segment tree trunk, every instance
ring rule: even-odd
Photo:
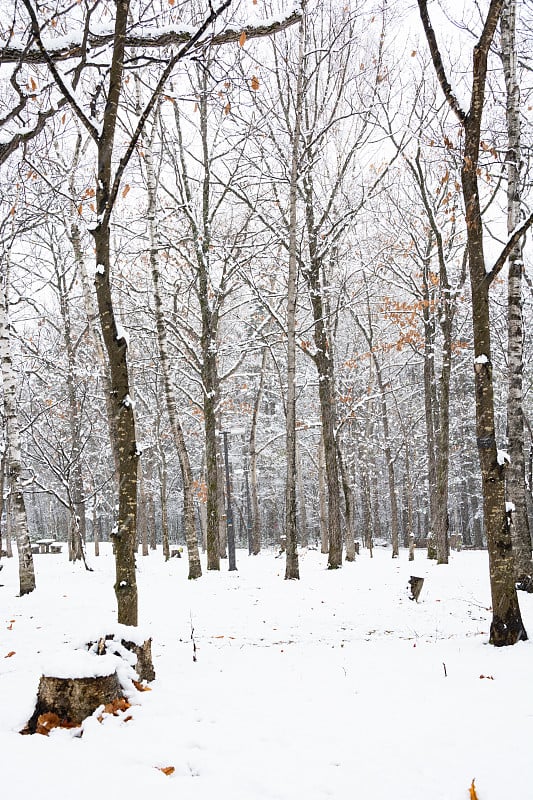
[[[426,427],[428,470],[429,502],[429,526],[432,535],[428,539],[427,559],[437,559],[437,554],[433,532],[438,514],[437,507],[437,479],[436,446],[437,408],[435,386],[436,386],[434,358],[435,352],[435,325],[430,310],[429,282],[426,268],[423,272],[423,280],[424,300],[423,309],[424,331],[424,358],[423,365],[424,387],[424,403]]]
[[[490,642],[497,646],[511,645],[527,637],[521,616],[514,579],[514,568],[510,527],[505,506],[505,467],[500,463],[495,436],[494,394],[491,355],[489,288],[494,276],[486,267],[484,250],[483,229],[478,180],[478,172],[481,126],[484,101],[488,55],[504,0],[491,0],[481,36],[473,49],[473,72],[471,98],[468,113],[463,112],[448,83],[433,29],[429,20],[426,0],[418,0],[422,20],[435,68],[447,101],[458,117],[464,131],[464,149],[461,178],[466,217],[467,243],[471,289],[475,361],[474,366],[477,445],[481,468],[484,518],[488,549],[493,615],[490,632]]]
[[[295,91],[295,117],[292,144],[289,202],[289,246],[287,288],[287,314],[286,321],[287,343],[287,389],[286,412],[286,453],[287,461],[285,514],[286,564],[285,579],[299,579],[299,569],[297,544],[296,495],[296,309],[297,287],[297,218],[299,147],[302,116],[303,44],[304,46],[303,23],[299,25],[299,43],[296,86]]]
[[[305,487],[303,477],[302,461],[300,454],[300,449],[297,441],[297,449],[296,453],[297,457],[297,482],[298,500],[299,522],[299,542],[301,547],[307,548],[309,543],[308,537],[305,492]]]
[[[177,410],[177,401],[171,378],[170,361],[168,353],[167,339],[160,284],[156,214],[156,204],[157,188],[151,146],[147,145],[145,153],[147,169],[148,217],[150,240],[150,262],[154,299],[154,307],[159,355],[162,374],[167,412],[173,439],[180,465],[183,490],[183,514],[189,566],[188,579],[196,579],[202,575],[194,515],[193,473],[182,427]],[[166,464],[163,468],[166,476]]]
[[[255,555],[259,554],[261,547],[261,523],[258,496],[257,473],[257,460],[256,439],[257,425],[262,396],[265,377],[265,373],[268,360],[268,349],[265,345],[262,350],[262,354],[259,383],[254,402],[250,430],[249,446],[250,466],[250,482],[252,525],[252,554]]]
[[[515,581],[523,588],[533,592],[533,570],[531,540],[526,501],[524,445],[523,388],[523,319],[522,304],[523,242],[518,242],[509,255],[508,282],[508,344],[507,449],[511,461],[506,468],[506,500],[514,504],[512,531]],[[517,55],[515,39],[516,25],[516,0],[506,0],[503,5],[500,23],[501,27],[501,55],[505,78],[507,98],[506,109],[508,148],[506,159],[507,179],[507,230],[510,235],[521,221],[520,170],[522,161],[521,146],[520,92],[517,74]]]
[[[108,358],[115,429],[115,449],[118,458],[119,498],[118,520],[112,534],[116,571],[115,591],[118,607],[118,623],[135,626],[138,621],[137,589],[135,567],[135,549],[137,506],[137,467],[140,454],[136,440],[134,405],[130,393],[126,338],[122,331],[118,330],[111,290],[110,219],[112,208],[112,156],[123,73],[124,46],[129,8],[129,0],[117,0],[112,61],[109,76],[109,83],[102,132],[97,141],[98,159],[96,198],[98,222],[91,232],[94,238],[96,255],[96,269],[95,282],[100,322]]]
[[[328,522],[327,513],[327,505],[324,461],[325,463],[323,438],[321,433],[319,444],[318,463],[318,486],[319,508],[319,522],[320,530],[321,554],[327,554],[329,549]]]
[[[337,441],[338,452],[337,457],[340,472],[345,501],[345,520],[346,518],[345,531],[346,561],[351,562],[355,561],[355,555],[356,551],[355,544],[354,498],[349,476],[342,454],[340,442]]]
[[[9,512],[11,524],[8,540],[13,529],[16,537],[19,560],[19,590],[21,596],[32,592],[35,588],[35,573],[27,522],[26,510],[22,485],[22,471],[20,437],[16,405],[16,376],[12,365],[10,327],[8,319],[7,298],[7,263],[5,263],[0,282],[0,354],[2,373],[7,454],[7,468],[9,492]]]

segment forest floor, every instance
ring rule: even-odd
[[[87,556],[94,573],[68,563],[66,555],[35,555],[37,591],[19,599],[16,558],[2,561],[0,596],[0,740],[2,796],[44,800],[72,796],[79,800],[110,797],[204,800],[469,800],[473,778],[478,800],[530,797],[533,784],[533,641],[500,650],[486,644],[491,616],[487,553],[455,552],[448,567],[429,563],[421,550],[410,564],[405,551],[393,561],[390,549],[377,548],[371,561],[366,551],[339,571],[327,571],[325,557],[310,549],[300,555],[300,581],[283,581],[285,561],[269,551],[253,558],[238,550],[238,572],[206,573],[200,581],[188,582],[186,558],[164,562],[160,552],[137,558],[141,628],[151,635],[156,677],[149,692],[132,692],[128,713],[87,718],[80,730],[54,729],[48,737],[18,735],[33,712],[39,678],[52,657],[68,664],[73,649],[115,628],[114,565],[108,545],[101,557]],[[519,593],[524,621],[533,640],[533,596]],[[407,585],[410,574],[426,577],[418,604],[410,600]]]

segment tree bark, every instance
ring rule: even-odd
[[[292,145],[289,199],[289,248],[288,261],[286,326],[287,340],[287,389],[286,412],[286,456],[287,460],[285,518],[286,556],[286,566],[285,579],[299,579],[299,569],[297,544],[296,493],[296,310],[297,288],[297,216],[299,149],[302,117],[303,89],[303,49],[304,45],[303,24],[300,22],[299,33],[297,76],[295,90],[295,114]]]
[[[531,539],[526,500],[524,444],[523,387],[523,340],[524,336],[522,302],[523,242],[518,242],[509,255],[508,278],[508,342],[507,451],[511,460],[506,469],[506,499],[514,504],[511,529],[513,546],[515,581],[523,588],[533,592],[533,569]],[[506,0],[503,5],[500,22],[501,30],[501,54],[506,86],[506,113],[508,148],[506,158],[507,180],[507,230],[510,235],[521,220],[521,199],[520,172],[522,159],[521,148],[520,89],[517,76],[516,25],[517,7],[516,0]]]
[[[0,356],[2,372],[2,380],[7,453],[7,469],[9,493],[9,501],[8,512],[11,524],[7,539],[11,538],[11,531],[15,531],[19,560],[19,590],[21,596],[32,592],[36,585],[33,559],[29,537],[25,503],[22,484],[22,469],[20,435],[16,404],[16,377],[11,360],[11,341],[7,302],[7,262],[5,262],[0,281]]]
[[[268,360],[268,349],[265,345],[262,350],[261,364],[259,382],[254,402],[250,429],[249,446],[250,468],[250,482],[252,525],[252,555],[258,555],[261,548],[261,522],[258,495],[257,472],[257,458],[256,439],[257,425],[262,397],[265,377],[265,373]]]
[[[137,589],[135,567],[135,550],[137,511],[137,473],[140,454],[136,440],[134,405],[130,392],[126,338],[117,325],[111,289],[110,218],[112,210],[112,158],[123,75],[124,48],[130,0],[117,0],[113,50],[106,105],[104,113],[102,132],[97,141],[98,159],[96,192],[97,224],[91,232],[94,238],[96,255],[96,267],[95,284],[100,322],[109,365],[114,423],[115,446],[118,459],[119,503],[117,524],[112,533],[116,570],[115,591],[118,607],[118,623],[136,626],[138,621]]]
[[[488,55],[504,0],[491,0],[481,35],[473,50],[472,87],[469,111],[465,113],[460,107],[447,82],[435,35],[428,16],[426,0],[418,0],[421,16],[434,65],[447,100],[464,128],[464,149],[461,178],[466,217],[468,255],[471,290],[475,361],[474,366],[477,445],[481,469],[484,519],[488,546],[493,615],[490,631],[490,642],[497,646],[511,645],[528,638],[521,618],[514,578],[514,566],[510,528],[505,506],[505,470],[499,459],[495,435],[494,394],[491,353],[491,337],[489,291],[493,273],[486,270],[478,176],[481,125],[484,102]]]

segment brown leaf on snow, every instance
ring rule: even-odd
[[[80,727],[77,723],[69,722],[68,720],[60,718],[58,715],[52,712],[49,712],[42,714],[38,717],[36,729],[36,733],[47,736],[51,730],[58,727],[66,729],[70,729]]]
[[[158,770],[162,772],[166,775],[168,776],[174,773],[175,771],[175,767],[173,766],[169,766],[165,767],[157,767]]]
[[[6,655],[5,654],[4,658],[9,658],[15,655],[16,654],[15,651],[11,651]]]
[[[104,714],[109,714],[117,717],[119,712],[125,711],[131,707],[131,704],[128,703],[126,699],[121,697],[116,699],[110,703],[104,705],[103,712],[97,718],[99,722],[103,722]]]
[[[133,684],[137,690],[141,692],[152,691],[151,687],[148,686],[139,681],[135,680],[132,680]]]

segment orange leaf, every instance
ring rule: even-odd
[[[251,80],[251,88],[255,91],[259,89],[259,85],[260,85],[258,78],[254,75]]]
[[[132,681],[136,689],[141,692],[152,691],[151,687],[145,685],[139,681],[134,680]]]
[[[243,31],[240,35],[239,39],[239,43],[240,47],[243,47],[246,41],[247,37],[245,32]]]
[[[125,198],[130,190],[130,185],[128,184],[126,184],[122,192],[122,197]]]
[[[52,729],[59,727],[68,729],[80,727],[78,723],[71,722],[66,719],[63,719],[53,712],[47,712],[40,715],[37,720],[36,733],[42,734],[47,736]]]
[[[15,655],[15,651],[11,651],[3,658],[9,658]]]
[[[479,800],[476,790],[475,785],[474,778],[469,789],[470,795],[470,800]]]
[[[33,77],[31,77],[30,80],[30,85],[32,90],[35,91],[37,87],[37,85]]]
[[[171,766],[166,766],[168,767],[157,767],[157,769],[158,769],[166,775],[168,776],[174,773],[175,771],[175,767]]]
[[[229,114],[231,110],[231,105],[229,101],[225,106],[224,109],[224,114],[227,115]]]
[[[83,212],[83,207],[81,203],[77,208],[78,215],[80,215],[81,216]]]

